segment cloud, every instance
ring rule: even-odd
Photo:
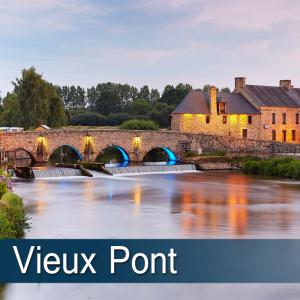
[[[84,20],[86,16],[90,17],[95,13],[100,14],[106,12],[105,8],[97,4],[93,4],[90,2],[79,0],[12,0],[2,0],[0,3],[0,24],[2,27],[2,34],[5,32],[18,34],[21,32],[26,33],[24,32],[30,33],[38,31],[47,31],[52,32],[71,29],[75,27],[77,22]]]

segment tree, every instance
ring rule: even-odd
[[[116,92],[109,90],[104,90],[96,100],[96,104],[95,106],[96,112],[106,115],[110,114],[111,113],[115,113],[120,111],[121,102],[119,97]]]
[[[231,91],[229,87],[223,87],[222,89],[221,87],[221,92],[229,92],[230,94]]]
[[[148,85],[144,85],[140,90],[139,95],[138,93],[138,98],[141,99],[143,99],[149,102],[150,102],[150,91]]]
[[[151,108],[151,106],[149,102],[143,99],[136,99],[130,104],[128,108],[128,112],[133,115],[146,115],[150,112]]]
[[[3,100],[3,111],[0,116],[0,122],[1,126],[17,127],[21,126],[20,119],[20,105],[16,94],[14,93],[8,93],[6,97]]]
[[[95,87],[91,87],[90,89],[87,89],[87,102],[88,110],[93,111],[95,111],[96,107],[97,92]]]
[[[20,126],[26,129],[38,127],[42,124],[47,124],[51,127],[62,127],[67,121],[63,102],[59,93],[63,94],[67,98],[67,88],[63,88],[59,89],[43,79],[42,75],[38,74],[33,67],[29,69],[24,69],[22,72],[22,77],[14,82],[14,94],[8,94],[5,100],[4,110],[0,118],[2,124],[7,124],[7,126]]]
[[[161,98],[161,102],[165,103],[169,105],[177,105],[181,102],[188,92],[192,90],[192,86],[188,84],[184,84],[180,83],[175,87],[172,85],[167,85],[164,90]]]
[[[26,129],[39,126],[47,120],[49,113],[49,104],[47,96],[47,87],[48,83],[42,79],[42,75],[36,73],[36,71],[32,66],[31,68],[22,70],[22,77],[13,82],[14,86],[14,91],[17,96],[19,101],[21,114],[20,115],[20,121],[23,127]]]
[[[152,105],[157,102],[158,102],[160,98],[160,94],[158,90],[156,89],[151,89],[150,96],[150,102]]]
[[[53,94],[51,98],[50,99],[49,109],[50,113],[49,115],[47,124],[52,128],[58,128],[63,126],[66,125],[67,121],[67,114],[66,116],[64,105],[62,101],[58,95]]]
[[[166,104],[167,103],[161,103],[159,102],[155,104],[155,105],[148,115],[148,117],[158,123],[160,127],[166,128],[170,126],[170,117],[171,113],[175,108],[175,106]]]

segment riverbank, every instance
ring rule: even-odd
[[[0,179],[0,239],[12,239],[19,238],[23,237],[25,229],[29,227],[26,216],[23,203],[22,198],[17,195],[13,193],[12,184],[9,176],[1,170]]]
[[[289,179],[300,180],[300,161],[296,159],[289,157],[280,157],[278,158],[271,158],[267,159],[251,158],[242,162],[241,166],[242,170],[245,174],[256,175],[267,177],[272,177]]]

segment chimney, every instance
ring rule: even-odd
[[[246,78],[244,77],[236,77],[235,80],[235,90],[238,90],[244,88],[246,84]]]
[[[211,114],[217,114],[217,88],[214,86],[210,86],[209,91],[210,110]]]
[[[288,90],[292,88],[293,88],[291,80],[280,80],[280,84],[279,85],[280,87]]]

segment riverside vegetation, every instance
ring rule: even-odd
[[[24,208],[22,200],[18,195],[14,194],[12,188],[11,181],[8,175],[1,170],[0,181],[0,239],[12,239],[19,238],[23,237],[25,228],[29,228],[28,220],[25,214]]]
[[[300,161],[293,158],[287,157],[282,157],[280,158],[261,159],[257,158],[248,158],[244,160],[241,164],[242,169],[244,173],[248,174],[264,176],[269,177],[278,177],[290,179],[295,179],[300,180]]]

